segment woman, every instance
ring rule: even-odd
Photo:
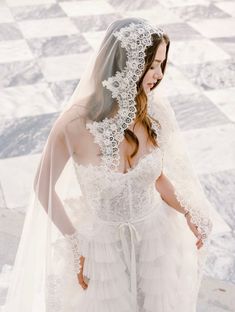
[[[148,311],[169,312],[173,311],[195,312],[198,291],[207,254],[208,239],[212,226],[209,214],[210,206],[188,159],[174,113],[167,101],[153,95],[164,75],[170,43],[168,36],[159,28],[152,26],[142,19],[128,18],[118,20],[110,25],[100,46],[93,58],[67,106],[56,121],[47,140],[35,178],[33,202],[28,209],[23,232],[15,263],[11,285],[8,294],[5,311],[58,311],[143,312]]]

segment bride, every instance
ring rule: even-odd
[[[35,178],[31,202],[28,208],[22,235],[17,254],[4,312],[41,312],[46,311],[83,312],[196,312],[198,292],[207,255],[212,224],[210,213],[211,206],[206,198],[198,178],[193,169],[173,111],[166,98],[160,97],[157,91],[166,69],[170,40],[165,32],[142,19],[127,18],[114,21],[108,28],[98,50],[94,54],[83,76],[73,94],[52,128],[42,154]]]

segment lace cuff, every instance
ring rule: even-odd
[[[198,230],[201,235],[201,239],[205,244],[207,242],[213,227],[212,221],[210,220],[209,216],[206,212],[206,210],[204,211],[201,209],[197,209],[191,204],[189,200],[187,200],[180,194],[175,189],[175,194],[177,199],[182,207],[185,209],[185,213],[189,213],[191,218],[191,222],[198,227]]]
[[[79,235],[77,231],[70,235],[66,234],[65,236],[67,240],[70,244],[72,249],[73,254],[74,266],[74,270],[76,274],[79,274],[81,270],[82,266],[80,262],[80,258],[82,255],[79,250]]]

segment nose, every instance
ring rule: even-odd
[[[154,79],[158,79],[157,80],[164,78],[163,77],[162,69],[160,68],[156,70],[154,74]]]

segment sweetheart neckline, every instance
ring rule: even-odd
[[[158,147],[159,148],[155,148],[150,152],[146,154],[141,157],[140,158],[137,164],[132,168],[128,168],[126,173],[112,170],[102,164],[103,165],[94,165],[90,163],[85,165],[83,164],[78,164],[75,160],[74,162],[75,166],[76,166],[79,168],[87,169],[91,168],[95,170],[103,169],[107,171],[108,173],[115,174],[119,175],[124,176],[128,175],[137,170],[140,165],[140,164],[153,155],[157,152],[161,151],[162,150]]]

